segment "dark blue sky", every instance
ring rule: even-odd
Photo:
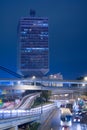
[[[87,74],[87,0],[42,0],[44,1],[38,0],[13,0],[15,1],[9,0],[0,0],[0,65],[4,66],[14,71],[18,70],[17,69],[17,43],[18,45],[17,36],[17,27],[20,17],[24,16],[28,16],[30,8],[36,10],[36,15],[39,16],[47,16],[49,19],[49,36],[50,56],[50,73],[56,73],[60,72],[64,75],[64,79],[73,79],[81,75]],[[12,76],[0,70],[0,78],[5,77],[12,77]]]

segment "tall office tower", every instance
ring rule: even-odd
[[[48,18],[46,17],[37,17],[35,16],[35,12],[30,12],[30,17],[22,17],[19,22],[18,30],[19,44],[19,56],[18,65],[19,73],[20,71],[23,75],[32,76],[42,76],[46,74],[49,70],[49,53],[48,36]]]

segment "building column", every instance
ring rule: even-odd
[[[10,130],[18,130],[18,126],[15,126],[9,129]]]

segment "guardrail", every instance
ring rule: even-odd
[[[19,125],[33,121],[40,120],[40,115],[38,114],[31,116],[26,116],[22,117],[24,116],[20,117],[22,116],[14,118],[6,120],[6,119],[0,121],[0,130],[3,130],[11,128]]]
[[[36,113],[36,110],[31,110],[33,109],[29,110],[0,110],[0,120],[5,119],[7,119],[17,117],[29,116],[37,114],[41,114],[41,110],[39,109],[38,108]]]
[[[29,110],[6,110],[0,111],[0,130],[3,130],[14,127],[19,125],[33,121],[40,120],[41,116],[41,114],[45,114],[51,110],[52,109],[56,107],[55,104],[47,104],[49,105],[42,106],[36,107],[38,108],[33,108]]]

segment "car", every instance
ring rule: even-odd
[[[81,123],[83,123],[87,124],[87,110],[85,113],[85,111],[80,115],[82,116]]]
[[[73,122],[80,123],[80,122],[82,118],[82,117],[78,115],[74,115],[73,118]]]

